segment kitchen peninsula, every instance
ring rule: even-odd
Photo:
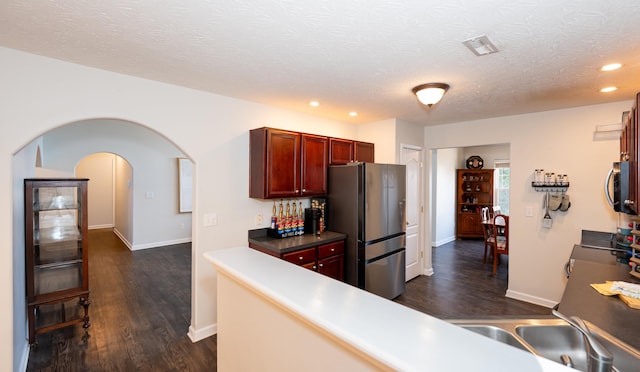
[[[218,366],[220,370],[264,370],[268,371],[301,370],[314,371],[337,370],[363,371],[378,370],[481,370],[504,371],[569,371],[567,367],[468,331],[447,322],[419,312],[346,284],[245,247],[236,247],[204,253],[205,258],[211,262],[217,271],[218,301]]]

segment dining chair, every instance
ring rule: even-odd
[[[495,275],[497,271],[497,265],[500,259],[500,255],[509,255],[509,216],[502,214],[496,214],[493,219],[493,227],[495,234],[495,241],[492,246],[493,246],[493,275]]]
[[[494,216],[502,213],[501,211],[501,207],[497,205],[493,206],[492,207],[492,216]]]
[[[484,207],[480,209],[481,218],[481,222],[483,230],[484,244],[483,265],[486,261],[487,253],[493,254],[493,246],[495,242],[495,238],[493,232],[493,224],[491,216],[489,207]]]

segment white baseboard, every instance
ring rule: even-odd
[[[192,237],[156,242],[134,245],[127,241],[124,237],[115,227],[113,230],[118,237],[131,251],[140,250],[178,244],[188,243],[192,242]]]
[[[185,238],[156,242],[141,244],[134,245],[131,249],[132,250],[141,250],[145,249],[161,247],[165,246],[178,244],[189,243],[192,241],[192,237],[188,237],[186,238]]]
[[[558,302],[542,298],[511,290],[507,290],[506,294],[505,296],[509,298],[515,299],[530,303],[549,308],[552,308],[558,304]]]
[[[431,246],[433,247],[437,247],[453,241],[455,241],[455,236],[450,236],[450,237],[443,239],[440,240],[436,242],[432,242]]]
[[[430,276],[432,276],[434,273],[433,267],[427,269],[425,268],[423,271],[423,275]]]
[[[116,229],[114,226],[113,231],[118,237],[129,249],[130,250],[132,250],[132,244],[119,232],[117,228]]]
[[[90,230],[97,229],[103,229],[112,228],[115,226],[112,224],[105,224],[101,225],[94,225],[88,226],[89,231]]]
[[[211,336],[215,335],[217,332],[217,324],[213,324],[197,330],[192,326],[189,327],[188,336],[194,343]]]

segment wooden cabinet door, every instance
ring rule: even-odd
[[[298,196],[300,189],[300,176],[299,172],[300,168],[300,137],[298,133],[278,130],[269,129],[267,136],[267,162],[266,175],[267,197],[291,197]]]
[[[629,115],[629,129],[627,134],[629,138],[627,145],[629,154],[629,196],[629,207],[633,213],[638,214],[639,208],[638,203],[640,202],[638,199],[639,194],[638,187],[640,183],[639,179],[640,175],[638,168],[640,164],[640,152],[638,148],[639,143],[639,130],[638,115],[640,100],[640,92],[636,98],[634,105]]]
[[[358,162],[374,162],[374,143],[360,142],[356,141],[354,144],[354,160]]]
[[[457,233],[458,237],[469,238],[482,237],[483,235],[482,227],[479,213],[477,214],[473,213],[464,213],[458,215],[458,220]]]
[[[344,273],[344,255],[340,254],[340,255],[333,256],[326,258],[318,260],[318,264],[317,271],[322,274],[338,280],[343,281]]]
[[[300,192],[300,196],[326,195],[327,191],[328,144],[328,138],[314,135],[302,134],[301,137],[301,181],[302,187]]]
[[[329,138],[329,165],[344,165],[354,160],[354,142],[350,140],[341,139],[335,138]]]

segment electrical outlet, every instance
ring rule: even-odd
[[[542,225],[543,227],[547,228],[551,228],[552,226],[552,219],[550,218],[543,218]]]
[[[255,217],[255,225],[257,226],[261,226],[263,222],[263,215],[260,213],[258,213]]]

